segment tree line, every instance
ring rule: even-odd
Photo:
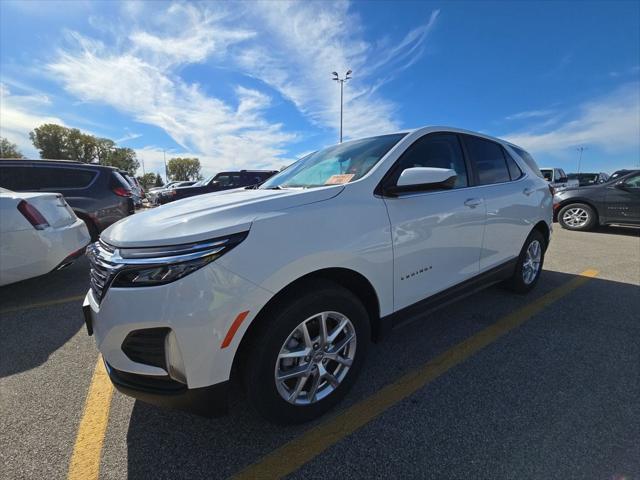
[[[41,159],[71,160],[108,166],[112,166],[124,171],[131,175],[135,175],[140,166],[136,153],[133,149],[126,147],[118,147],[113,140],[94,136],[83,132],[76,128],[71,128],[56,124],[48,123],[38,127],[29,133],[29,137],[34,146],[38,150]],[[178,181],[199,180],[203,177],[200,172],[201,166],[198,158],[188,158],[177,157],[169,159],[167,165],[168,181]],[[0,158],[25,158],[17,146],[5,138],[0,137]],[[159,174],[148,173],[137,178],[145,189],[164,184]]]

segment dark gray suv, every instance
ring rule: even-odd
[[[97,239],[100,232],[122,218],[134,213],[131,187],[115,168],[70,161],[0,159],[0,186],[15,191],[54,192],[61,193],[79,218],[85,221],[93,240]]]

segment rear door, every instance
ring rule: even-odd
[[[606,222],[614,222],[640,224],[640,173],[635,174],[606,188],[605,200],[604,205],[605,210],[604,214]]]
[[[486,222],[479,268],[481,272],[498,266],[518,256],[526,238],[533,227],[530,220],[537,218],[544,193],[536,188],[535,181],[524,174],[515,161],[498,142],[470,135],[463,135],[465,148],[476,173],[476,181],[486,206]]]
[[[451,168],[458,174],[454,188],[429,191],[406,192],[394,197],[384,197],[391,225],[394,260],[394,309],[403,308],[476,275],[478,271],[485,217],[485,208],[477,188],[472,186],[470,173],[465,160],[458,136],[452,133],[434,133],[422,137],[409,147],[392,168],[383,182],[387,185],[396,185],[397,180],[404,169],[412,167],[428,167]]]

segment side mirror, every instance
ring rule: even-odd
[[[441,189],[450,189],[454,187],[457,174],[455,170],[451,169],[428,167],[415,167],[405,169],[398,178],[397,185],[385,188],[385,193],[393,195],[403,192],[416,191],[423,191]]]
[[[568,182],[568,177],[561,177],[557,180],[561,183],[565,183]]]

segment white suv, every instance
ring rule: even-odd
[[[89,247],[92,283],[83,307],[90,334],[93,330],[113,383],[123,392],[151,403],[188,409],[203,414],[215,414],[226,405],[226,391],[232,376],[243,380],[252,405],[270,420],[286,423],[306,421],[322,414],[343,398],[361,370],[370,340],[380,339],[391,327],[483,286],[504,280],[516,292],[527,292],[537,283],[550,237],[553,201],[547,184],[530,155],[508,142],[453,128],[429,127],[411,131],[345,142],[308,155],[257,188],[236,189],[189,198],[124,219],[103,232],[100,241]]]

